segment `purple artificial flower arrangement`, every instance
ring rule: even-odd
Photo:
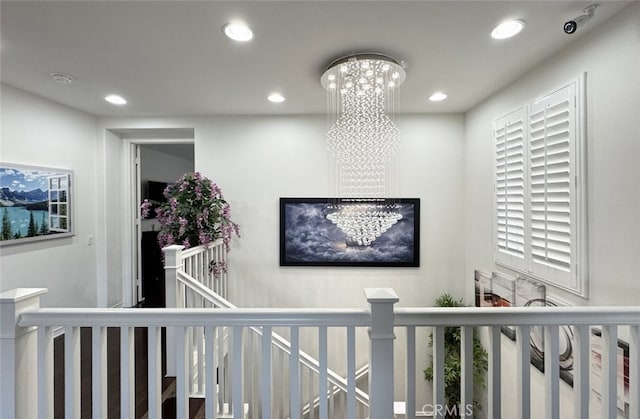
[[[227,250],[233,234],[240,238],[239,225],[231,220],[230,207],[217,184],[203,176],[198,172],[185,174],[172,185],[168,186],[164,191],[165,203],[152,202],[145,199],[141,206],[141,213],[143,218],[148,218],[152,204],[157,206],[155,210],[160,226],[158,241],[162,248],[174,244],[179,244],[188,248],[211,243],[221,237]]]

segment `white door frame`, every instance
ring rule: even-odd
[[[163,144],[194,144],[194,139],[149,139],[123,138],[124,143],[123,152],[124,172],[124,183],[122,199],[123,205],[123,222],[122,259],[123,263],[122,290],[123,306],[128,307],[133,307],[139,302],[140,292],[139,286],[140,260],[140,244],[141,236],[140,211],[141,199],[139,173],[139,166],[137,160],[137,151],[140,145]]]

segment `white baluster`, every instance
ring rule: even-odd
[[[187,419],[189,416],[189,406],[188,383],[190,379],[189,374],[190,368],[188,364],[188,359],[187,352],[190,348],[189,341],[188,327],[177,327],[175,336],[176,340],[176,358],[175,362],[176,368],[176,416],[180,419]]]
[[[574,419],[589,419],[589,414],[590,378],[589,374],[590,354],[590,343],[589,339],[590,331],[588,326],[580,325],[574,327],[574,342],[575,346],[574,351],[573,397]]]
[[[121,404],[121,417],[125,419],[130,418],[135,418],[135,378],[134,327],[122,327],[120,330],[120,380],[121,386],[120,390]]]
[[[444,359],[446,355],[444,352],[444,326],[435,326],[433,332],[433,393],[434,417],[439,418],[444,418],[443,414],[444,410],[438,407],[445,406],[445,392],[444,369]]]
[[[243,419],[244,404],[243,385],[243,348],[242,344],[243,338],[243,328],[236,325],[233,329],[233,342],[232,346],[234,355],[233,357],[232,376],[232,402],[234,419]]]
[[[194,380],[195,376],[197,370],[195,366],[195,356],[194,349],[196,345],[195,340],[195,328],[190,326],[187,330],[187,383],[187,393],[190,397],[195,391],[195,384]]]
[[[41,326],[37,329],[38,341],[38,417],[44,419],[53,419],[54,415],[53,409],[54,403],[54,399],[53,362],[53,328]]]
[[[328,385],[328,376],[327,371],[328,367],[327,356],[327,327],[322,325],[319,329],[319,377],[318,384],[319,392],[318,390],[319,400],[319,419],[328,419],[327,401]]]
[[[603,326],[602,329],[602,419],[617,419],[617,330],[617,326]]]
[[[215,281],[215,278],[211,269],[210,269],[212,261],[215,261],[215,247],[212,246],[207,249],[207,254],[206,263],[205,267],[207,271],[208,283],[210,289],[217,293]]]
[[[301,419],[301,393],[300,364],[299,341],[299,328],[294,326],[291,329],[290,337],[291,341],[291,352],[289,365],[290,379],[290,419]]]
[[[405,391],[406,405],[406,419],[415,419],[416,403],[416,329],[413,325],[406,327],[406,337],[407,355],[405,372],[406,378],[406,387]]]
[[[334,397],[336,388],[333,384],[329,385],[329,397],[328,402],[329,406],[328,407],[329,417],[333,418],[336,417],[335,406],[335,402]]]
[[[95,419],[106,419],[108,413],[107,408],[108,404],[107,393],[107,328],[94,326],[92,329],[92,412]]]
[[[529,419],[531,416],[531,388],[530,374],[531,370],[530,345],[530,336],[531,330],[530,326],[516,326],[516,333],[517,361],[516,372],[519,376],[516,393],[517,397],[516,412],[517,417],[524,419]]]
[[[205,367],[204,350],[205,339],[203,331],[203,327],[198,327],[193,331],[196,335],[196,344],[198,380],[197,381],[198,390],[198,394],[204,394],[205,388]]]
[[[630,336],[629,369],[630,386],[629,387],[630,415],[629,419],[640,419],[640,325],[630,326]]]
[[[205,357],[206,373],[205,396],[205,419],[216,419],[217,415],[216,398],[216,367],[216,352],[215,350],[216,342],[215,338],[216,334],[216,327],[212,326],[205,326]]]
[[[262,419],[271,419],[271,408],[272,396],[271,392],[272,382],[272,366],[271,349],[272,329],[268,326],[262,327],[261,364],[261,373],[260,377],[261,385]]]
[[[223,412],[224,404],[227,400],[226,395],[227,391],[226,387],[228,373],[226,372],[225,357],[225,351],[224,349],[227,342],[225,342],[225,328],[220,326],[217,330],[218,337],[217,341],[218,359],[218,402],[219,412]]]
[[[148,338],[148,418],[151,419],[161,418],[162,412],[162,389],[161,340],[162,328],[158,327],[151,327],[147,328]]]
[[[77,327],[66,327],[64,340],[65,354],[65,419],[74,419],[80,419],[80,329]]]
[[[356,413],[356,366],[355,347],[356,343],[355,334],[355,327],[350,326],[346,328],[347,336],[347,391],[346,395],[347,403],[347,407],[346,411],[348,419],[355,419]]]
[[[470,412],[468,408],[473,406],[473,385],[474,381],[473,366],[473,344],[474,328],[470,326],[461,326],[461,397],[459,409],[459,413],[463,419],[464,418],[473,417],[473,411]],[[412,413],[415,409],[411,409]],[[413,417],[413,412],[410,416]]]
[[[544,329],[544,350],[545,354],[544,358],[545,384],[545,417],[549,419],[555,419],[559,418],[559,346],[558,325],[547,325]]]
[[[261,362],[262,336],[257,333],[252,333],[247,340],[246,347],[246,355],[244,361],[244,368],[246,376],[245,383],[246,381],[245,391],[247,391],[245,398],[249,403],[249,410],[259,412],[262,404],[261,399],[261,380],[258,378],[261,370]]]
[[[489,345],[488,358],[489,362],[488,379],[488,417],[494,419],[501,419],[501,335],[500,326],[490,326],[489,331],[490,338]]]
[[[315,402],[314,404],[315,399],[314,394],[315,396],[315,387],[314,376],[311,370],[307,369],[308,370],[309,386],[309,399],[308,403],[309,407],[309,418],[311,419],[315,419]]]

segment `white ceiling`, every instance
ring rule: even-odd
[[[407,79],[401,89],[400,111],[407,113],[440,112],[464,112],[541,62],[564,49],[634,1],[600,1],[595,18],[583,29],[572,35],[563,34],[562,24],[575,17],[592,1],[194,1],[4,1],[0,2],[1,22],[1,78],[2,82],[98,116],[140,116],[234,114],[317,114],[325,112],[326,98],[319,79],[327,64],[339,56],[354,52],[382,52],[407,62]],[[506,18],[519,18],[526,21],[526,29],[511,40],[495,41],[488,35],[495,25]],[[246,21],[252,28],[256,37],[249,43],[236,43],[224,37],[221,28],[226,22],[238,19]],[[119,93],[128,99],[129,104],[121,108],[108,104],[102,98],[109,93]],[[57,84],[48,75],[53,72],[69,73],[76,80],[70,85]],[[276,89],[288,97],[286,102],[276,105],[266,102],[266,96]],[[450,97],[443,102],[431,104],[426,98],[436,90],[446,91]]]

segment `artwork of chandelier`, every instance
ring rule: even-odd
[[[402,218],[397,203],[387,197],[394,196],[395,158],[399,143],[400,132],[393,120],[398,100],[398,89],[407,74],[395,58],[375,53],[362,53],[340,58],[331,63],[321,78],[321,84],[327,91],[328,114],[333,121],[327,135],[327,146],[334,158],[331,183],[337,201],[330,204],[332,211],[326,216],[345,233],[349,242],[361,246],[368,246],[398,221]]]

